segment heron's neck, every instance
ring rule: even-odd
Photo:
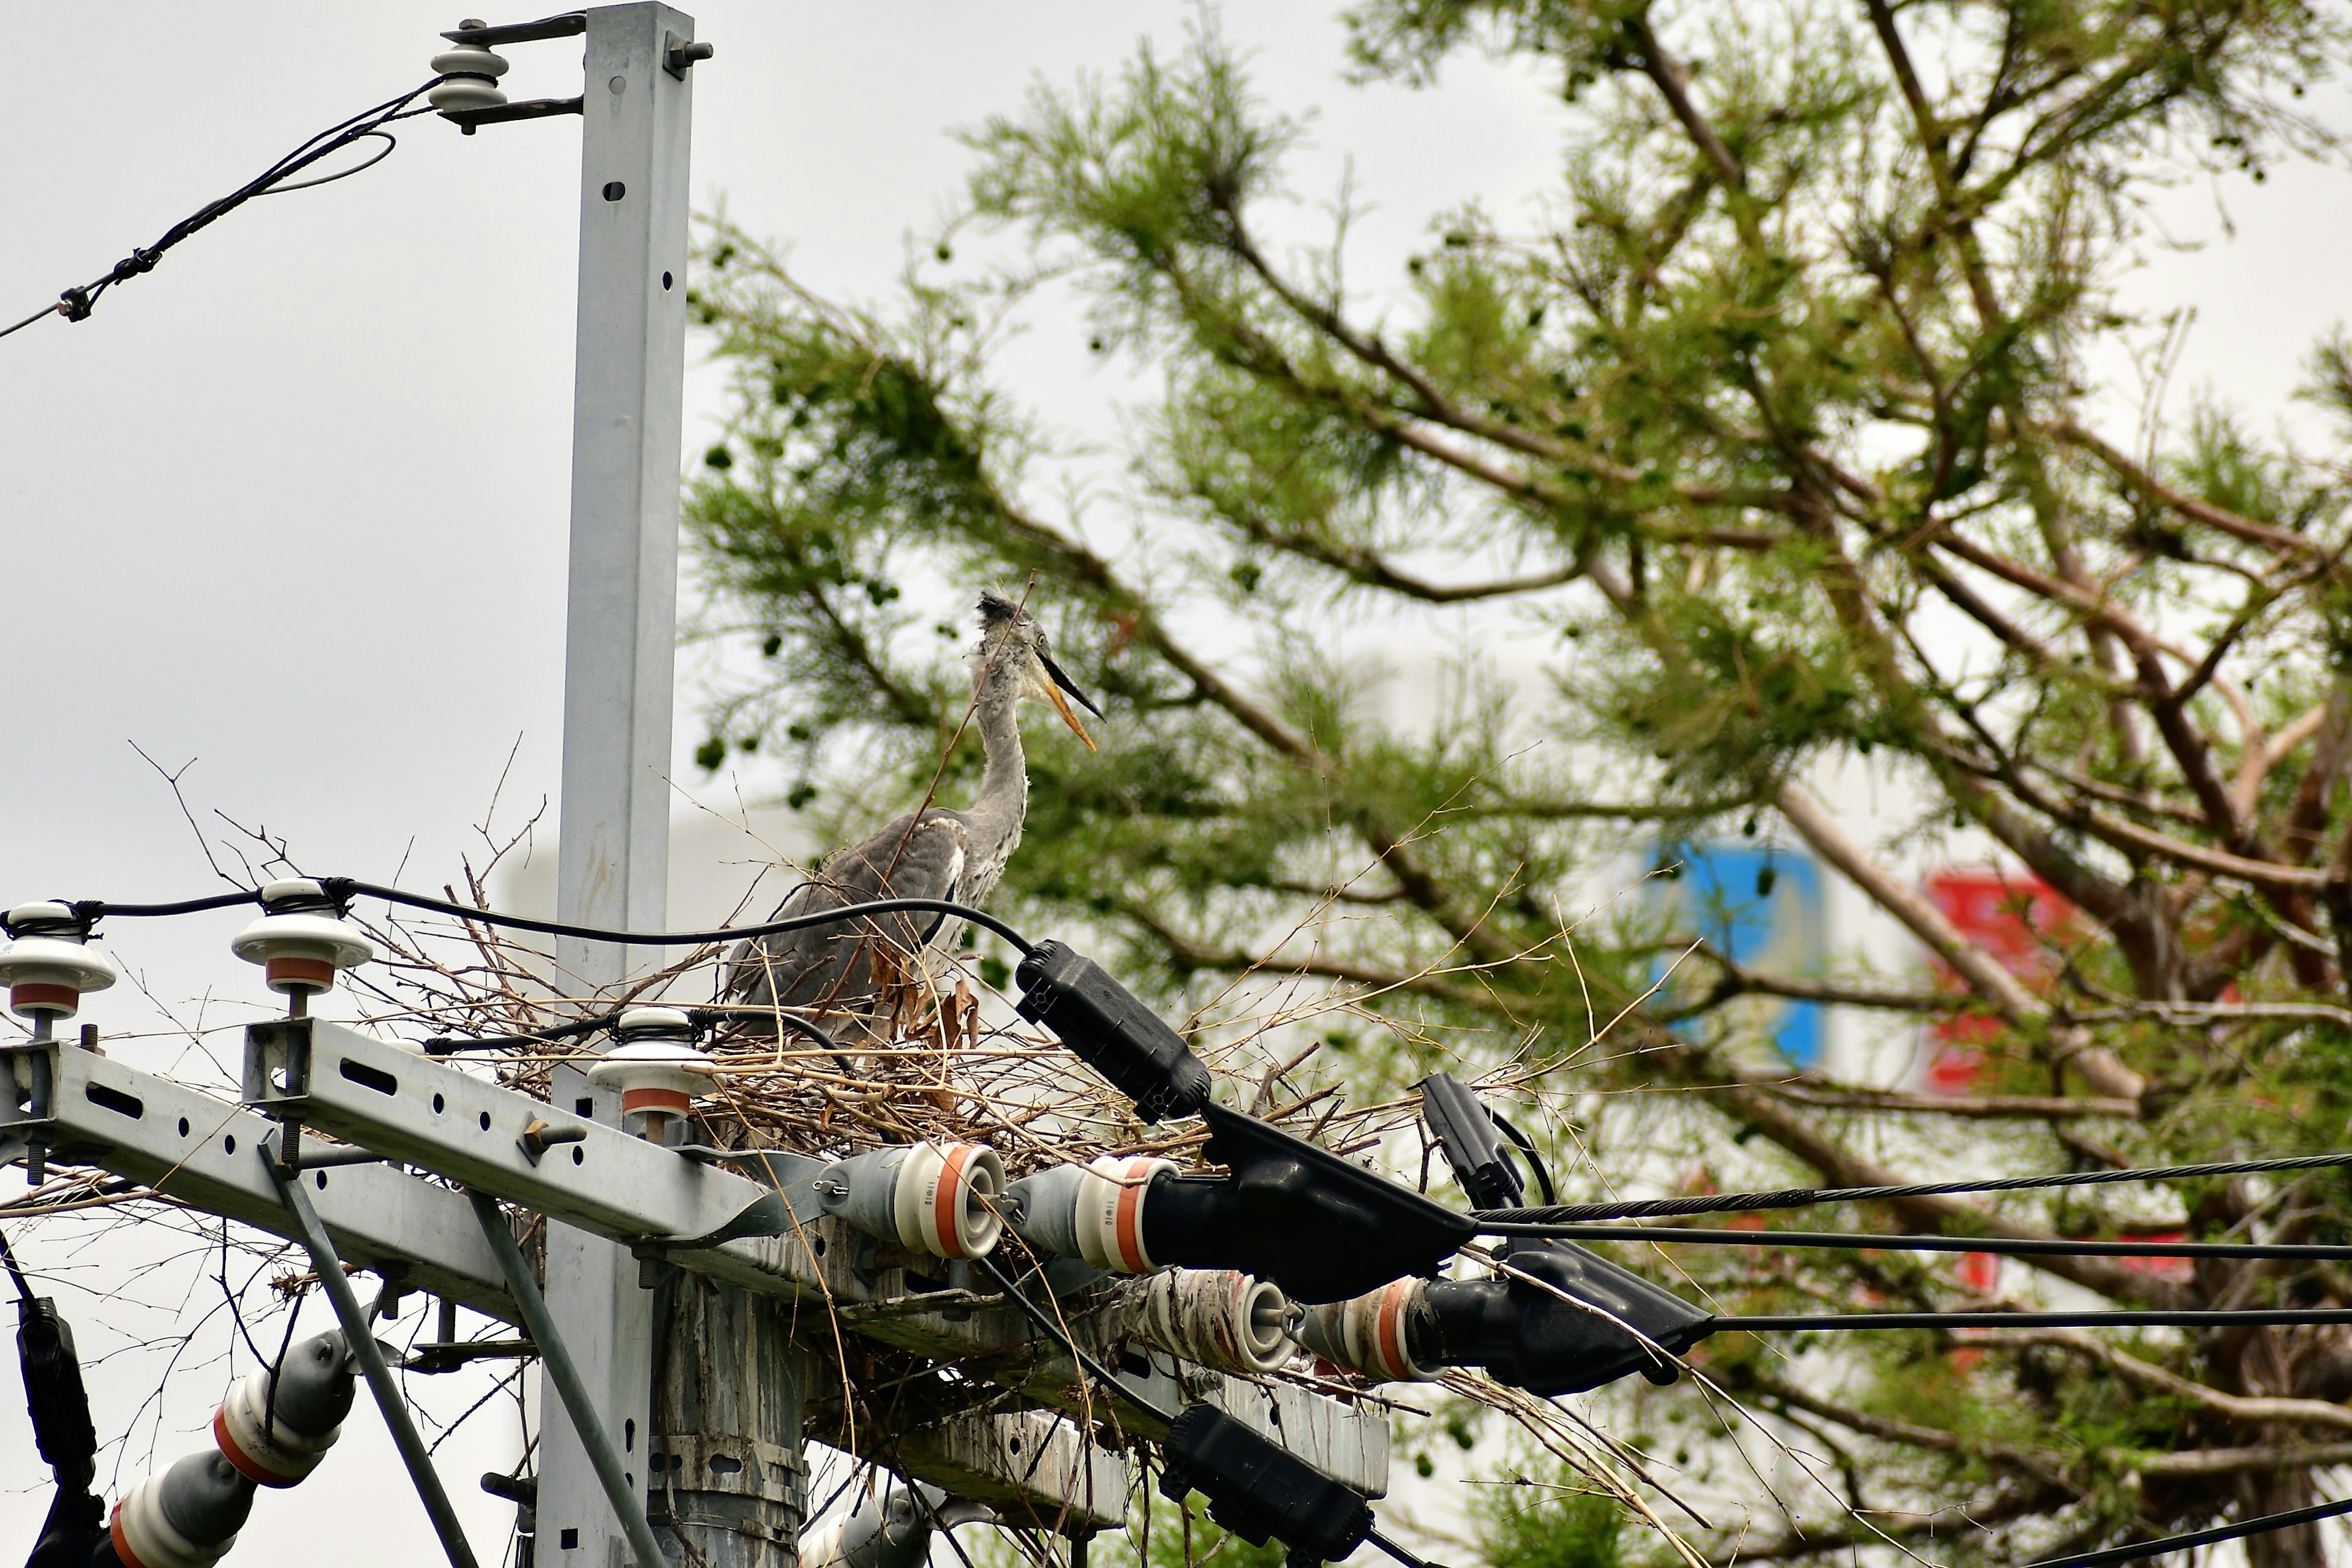
[[[986,833],[1017,837],[1025,810],[1028,783],[1025,771],[1025,759],[1015,713],[1015,698],[1011,692],[986,692],[981,697],[976,716],[987,761],[983,779],[969,815]]]

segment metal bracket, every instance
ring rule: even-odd
[[[368,1315],[356,1300],[331,1241],[298,1179],[283,1173],[268,1138],[256,1145],[255,1154],[278,1191],[312,1258],[314,1269],[333,1307],[353,1357],[358,1361],[453,1568],[478,1568],[474,1555],[412,1420],[404,1400],[373,1335]],[[653,1568],[662,1568],[656,1556]]]
[[[1125,1457],[1093,1442],[1081,1424],[1051,1411],[1028,1411],[1010,1415],[970,1416],[905,1435],[896,1442],[889,1462],[909,1474],[943,1488],[955,1496],[992,1503],[1011,1522],[1055,1528],[1076,1535],[1125,1525],[1130,1476]]]

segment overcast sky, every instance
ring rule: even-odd
[[[256,203],[181,247],[76,326],[49,321],[0,342],[0,531],[10,762],[0,787],[0,902],[52,895],[137,900],[204,891],[211,875],[172,795],[133,745],[184,775],[190,804],[284,836],[310,868],[429,886],[450,878],[507,764],[506,805],[552,795],[558,753],[579,132],[562,119],[460,135],[418,121],[383,166],[330,188]],[[79,5],[61,29],[16,26],[18,58],[0,119],[0,325],[90,276],[315,130],[421,80],[452,13],[405,0],[334,6],[152,3]],[[905,233],[929,226],[966,165],[948,130],[1014,105],[1033,80],[1114,67],[1147,31],[1173,47],[1192,13],[1178,5],[713,2],[698,14],[719,58],[698,71],[694,188],[752,230],[791,242],[799,271],[822,289],[878,294],[897,268]],[[1433,210],[1475,194],[1514,214],[1553,170],[1557,112],[1542,79],[1465,60],[1432,92],[1345,87],[1329,6],[1263,2],[1227,18],[1276,101],[1322,110],[1297,186],[1319,200],[1352,155],[1360,195],[1377,205],[1363,235],[1362,275],[1391,269]],[[2235,242],[2156,258],[2134,286],[2139,301],[2199,307],[2181,380],[2275,409],[2315,330],[2348,313],[2341,281],[2352,216],[2343,174],[2291,169],[2226,190]],[[425,1525],[366,1413],[352,1445],[293,1495],[264,1497],[242,1553],[250,1562],[330,1536],[350,1565],[431,1561]],[[118,953],[179,1016],[242,1020],[262,996],[255,973],[226,952],[235,917],[114,931]],[[0,1561],[23,1548],[45,1505],[9,1374],[0,1374]],[[67,1300],[95,1350],[162,1321],[79,1293],[127,1286],[134,1244],[116,1239],[68,1279]],[[444,1456],[491,1562],[510,1510],[472,1492],[472,1475],[509,1458],[507,1425]],[[123,1429],[163,1363],[127,1356],[98,1376],[101,1436]],[[516,96],[577,91],[576,45],[517,47]],[[164,1411],[160,1459],[194,1448],[220,1378],[206,1372]],[[1046,395],[1049,413],[1081,420],[1120,384],[1104,371],[1062,374]],[[2175,234],[2213,233],[2215,194],[2199,185],[2165,207]],[[717,386],[707,372],[691,381],[688,450],[708,444]],[[110,1027],[149,1023],[137,998],[117,992],[88,1015]],[[186,1264],[142,1278],[167,1307],[186,1289]],[[1083,363],[1048,331],[1023,353]],[[194,1341],[197,1357],[219,1355],[227,1330],[215,1320]],[[436,1396],[452,1414],[484,1384]]]

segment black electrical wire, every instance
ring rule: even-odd
[[[1173,1424],[1178,1415],[1126,1387],[1117,1376],[1090,1353],[1081,1349],[1065,1327],[1047,1310],[1030,1300],[990,1255],[972,1259],[977,1268],[992,1280],[1002,1292],[1051,1339],[1063,1348],[1082,1370],[1114,1394],[1164,1424]]]
[[[2248,1309],[2241,1310],[2163,1310],[2010,1311],[1880,1312],[1794,1315],[1738,1315],[1713,1319],[1710,1331],[1853,1331],[1870,1330],[2136,1327],[2171,1327],[2192,1328],[2352,1324],[2352,1309]]]
[[[624,945],[648,946],[698,946],[751,939],[894,912],[939,912],[955,916],[995,932],[1025,956],[1034,945],[1003,921],[971,906],[942,900],[909,898],[881,899],[755,925],[685,932],[635,932],[583,926],[489,911],[354,879],[320,879],[322,887],[333,897],[368,897],[490,925]]]
[[[11,1278],[20,1302],[29,1302],[35,1299],[32,1289],[15,1255],[4,1232],[0,1232],[0,1264],[5,1264],[6,1271]]]
[[[513,1048],[560,1042],[614,1026],[628,1009],[621,1009],[535,1031],[496,1037],[438,1036],[422,1043],[429,1056],[440,1057],[468,1051]],[[747,1005],[698,1006],[683,1009],[691,1022],[700,1028],[738,1017],[776,1021],[831,1051],[839,1052],[839,1043],[819,1026],[776,1008]],[[659,1002],[644,1005],[661,1006]]]
[[[2021,1566],[2025,1568],[2108,1568],[2112,1565],[2137,1563],[2174,1552],[2314,1522],[2352,1512],[2352,1500],[2343,1500],[2293,1510],[2261,1516],[2232,1524],[2088,1552],[2043,1559]]]
[[[1824,1204],[2068,1187],[2352,1166],[2352,1152],[2317,1155],[1926,1184],[1836,1188],[1801,1188],[1701,1196],[1474,1211],[1471,1217],[1482,1226],[1538,1225],[1801,1207]]]
[[[904,898],[876,900],[760,924],[688,932],[638,932],[572,924],[489,910],[357,879],[330,877],[315,879],[328,896],[342,904],[362,896],[491,926],[633,946],[703,946],[761,937],[896,912],[937,912],[957,917],[999,935],[1025,956],[1034,945],[1003,921],[971,906],[943,900]],[[260,902],[258,891],[240,891],[175,902],[141,905],[82,900],[68,905],[87,924],[109,917],[137,918],[172,916]]]
[[[1545,1204],[1553,1205],[1557,1201],[1557,1195],[1550,1173],[1541,1159],[1532,1140],[1509,1121],[1488,1108],[1488,1114],[1496,1125],[1517,1148],[1536,1178]]]
[[[383,127],[394,121],[432,111],[406,107],[444,79],[438,76],[416,88],[314,134],[254,178],[172,226],[152,245],[138,247],[97,279],[62,290],[58,301],[0,331],[2,338],[53,314],[76,321],[89,318],[101,296],[110,289],[152,269],[165,252],[255,197],[325,184],[375,165],[397,145]],[[348,145],[365,139],[382,140],[392,145],[358,166],[321,178],[288,184],[288,178]]]
[[[1486,1233],[1508,1237],[1761,1247],[1958,1252],[2023,1256],[2267,1258],[2352,1261],[2352,1245],[2210,1242],[2179,1242],[2057,1238],[2020,1238],[1842,1232],[1716,1230],[1662,1226],[1562,1224],[1492,1226]]]
[[[86,928],[105,917],[133,918],[159,918],[209,911],[215,910],[258,903],[258,891],[243,889],[190,900],[148,904],[119,904],[100,900],[64,901]]]

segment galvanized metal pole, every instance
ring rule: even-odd
[[[579,287],[558,896],[561,920],[609,927],[659,929],[666,919],[691,110],[693,68],[671,69],[671,49],[693,39],[693,19],[658,3],[595,6],[586,12]],[[632,1258],[615,1244],[551,1222],[547,1226],[546,1299],[606,1430],[618,1436],[632,1487],[643,1485],[654,1321]],[[539,1568],[614,1568],[632,1555],[580,1439],[543,1376],[537,1550]],[[583,992],[625,980],[640,956],[606,945],[563,940],[556,952],[566,983]],[[567,1071],[555,1089],[565,1109],[617,1121],[617,1104]]]

